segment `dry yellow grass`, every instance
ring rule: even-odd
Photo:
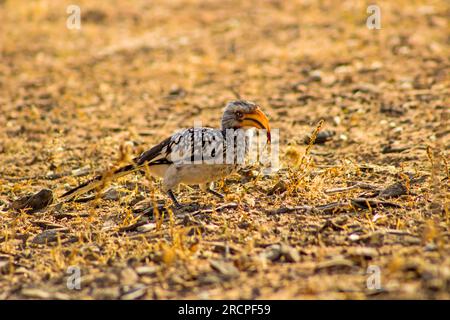
[[[0,1],[0,288],[0,299],[33,298],[153,298],[261,298],[265,299],[336,298],[450,298],[449,192],[448,177],[450,68],[448,34],[448,1],[378,1],[382,11],[382,30],[366,29],[366,1],[114,1],[77,1],[81,8],[82,30],[66,29],[66,8],[72,1],[14,1]],[[11,200],[48,188],[59,194],[80,182],[120,164],[178,130],[201,120],[205,126],[218,126],[223,105],[237,95],[258,102],[271,119],[271,127],[280,129],[282,169],[274,176],[264,177],[254,168],[228,178],[219,188],[228,196],[223,202],[187,186],[180,189],[180,201],[200,203],[202,210],[196,213],[160,212],[150,217],[134,212],[139,201],[147,200],[149,205],[168,200],[158,189],[158,181],[147,175],[132,175],[112,183],[111,201],[99,198],[88,203],[73,203],[31,214],[7,208]],[[371,186],[382,190],[399,181],[407,192],[378,207],[376,201],[359,203],[355,198],[374,196]],[[311,133],[322,119],[321,131],[332,130],[337,133],[323,145],[304,145],[304,136]],[[79,266],[82,275],[81,290],[67,289],[68,266]],[[380,267],[382,291],[367,289],[368,266]],[[345,188],[361,182],[359,187]]]

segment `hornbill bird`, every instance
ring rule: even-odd
[[[266,130],[267,136],[267,142],[270,143],[270,130],[269,121],[258,105],[252,102],[243,100],[237,100],[227,103],[222,116],[221,128],[195,127],[182,130],[164,140],[157,145],[133,159],[133,163],[115,170],[109,178],[118,178],[133,172],[148,168],[151,174],[162,178],[162,187],[177,208],[182,207],[173,193],[173,189],[180,183],[189,185],[199,184],[201,189],[223,199],[221,194],[215,191],[211,187],[212,182],[219,180],[234,172],[243,164],[238,157],[249,153],[248,145],[240,143],[246,132],[253,128]],[[59,199],[65,201],[72,200],[80,195],[99,187],[103,185],[103,176],[98,176],[64,193]],[[238,146],[245,145],[243,149]]]

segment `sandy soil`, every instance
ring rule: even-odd
[[[366,26],[366,1],[106,1],[76,1],[81,7],[81,30],[68,30],[66,7],[75,1],[14,1],[0,1],[0,298],[111,299],[242,299],[385,299],[389,298],[450,299],[449,119],[450,86],[449,5],[448,1],[377,1],[381,9],[382,30],[369,30]],[[258,102],[269,117],[273,128],[280,128],[280,172],[265,177],[257,167],[244,170],[219,184],[219,190],[228,195],[224,201],[203,194],[197,187],[180,187],[180,201],[200,204],[200,210],[152,215],[139,211],[154,202],[171,202],[160,192],[158,179],[135,174],[110,183],[108,191],[90,202],[66,204],[33,212],[11,208],[12,201],[47,188],[57,195],[85,180],[123,163],[178,130],[200,121],[207,126],[218,126],[223,106],[237,96]],[[324,144],[305,145],[305,136],[314,131],[320,120],[324,120],[320,133],[330,138]],[[70,287],[78,269],[81,276],[80,289]]]

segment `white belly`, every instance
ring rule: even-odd
[[[165,173],[163,185],[166,190],[173,188],[180,183],[191,185],[194,184],[202,184],[215,181],[223,178],[229,175],[235,170],[236,166],[224,164],[184,164],[180,165],[171,165]]]
[[[170,165],[166,164],[160,164],[158,165],[154,165],[148,166],[148,169],[151,175],[156,176],[162,178],[164,178],[167,171]]]

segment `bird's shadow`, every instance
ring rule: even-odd
[[[160,214],[168,214],[169,210],[176,214],[188,213],[195,212],[201,210],[211,209],[211,205],[201,205],[198,203],[192,203],[184,204],[179,207],[172,205],[168,205],[164,203],[160,203],[153,206],[148,207],[139,212],[141,215],[153,218],[157,212]]]

